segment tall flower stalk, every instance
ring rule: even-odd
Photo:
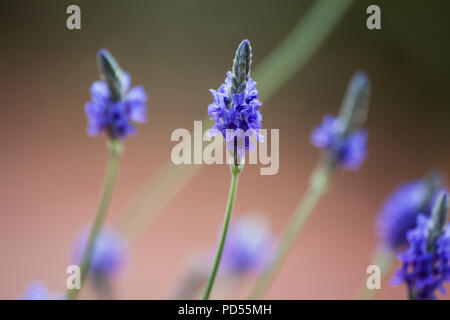
[[[86,247],[81,259],[81,289],[68,290],[67,299],[76,299],[81,290],[90,270],[91,264],[95,250],[97,239],[101,231],[112,195],[119,164],[119,159],[122,153],[122,142],[127,136],[134,135],[136,131],[130,121],[141,122],[146,122],[146,103],[147,97],[143,88],[140,85],[129,90],[131,80],[129,75],[122,70],[112,55],[107,50],[101,49],[98,55],[99,70],[102,81],[97,81],[92,84],[91,89],[92,100],[86,104],[85,109],[88,119],[88,126],[87,131],[89,135],[96,136],[106,132],[110,154],[106,177],[100,202],[89,235]]]
[[[358,170],[366,156],[366,150],[367,132],[363,129],[359,128],[366,118],[370,93],[370,84],[367,75],[362,72],[357,72],[351,79],[339,113],[338,118],[326,114],[321,125],[314,129],[311,135],[311,141],[313,145],[324,150],[322,157],[311,174],[308,188],[286,226],[279,241],[273,257],[266,266],[250,293],[250,299],[259,299],[264,295],[296,239],[299,233],[318,202],[326,190],[334,173],[340,168],[354,171]]]
[[[233,208],[237,185],[240,169],[232,164],[231,168],[232,176],[229,194],[221,234],[218,246],[214,260],[212,269],[208,278],[206,287],[203,296],[204,301],[210,298],[211,293],[215,280],[219,267],[227,234],[228,233],[229,225]]]
[[[88,274],[97,238],[101,230],[106,214],[110,201],[118,169],[120,153],[120,144],[116,139],[110,142],[110,158],[107,173],[99,206],[95,216],[95,219],[91,229],[87,246],[82,259],[80,269],[81,273],[80,277],[81,287],[83,286]],[[67,296],[68,299],[76,299],[80,291],[81,290],[73,289],[68,291]]]
[[[238,47],[233,62],[232,71],[227,73],[225,83],[220,86],[218,90],[210,90],[213,96],[214,102],[208,106],[208,113],[214,121],[211,132],[214,134],[221,134],[224,138],[228,148],[234,157],[231,166],[231,182],[222,230],[212,268],[206,286],[203,296],[205,300],[209,299],[219,267],[227,235],[237,189],[238,177],[243,168],[243,164],[245,157],[245,152],[252,148],[252,144],[249,136],[254,135],[258,140],[260,139],[259,130],[261,126],[262,117],[259,111],[261,103],[258,99],[258,92],[256,88],[256,84],[250,76],[252,57],[252,49],[249,40],[243,40]]]

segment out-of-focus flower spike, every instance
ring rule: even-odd
[[[325,115],[322,124],[315,128],[312,132],[310,138],[312,144],[317,147],[326,150],[328,166],[332,169],[338,166],[348,170],[357,171],[367,156],[367,152],[366,148],[368,135],[365,129],[360,127],[367,117],[369,97],[370,97],[370,84],[369,79],[365,72],[359,71],[354,74],[350,81],[341,106],[338,117],[329,115]]]
[[[38,281],[34,281],[29,284],[26,289],[24,294],[18,299],[23,300],[61,300],[64,298],[63,297],[62,293],[58,292],[52,292],[46,284],[42,282]]]
[[[343,100],[339,114],[339,118],[342,125],[343,135],[351,131],[366,120],[369,107],[370,91],[371,91],[369,78],[366,73],[362,71],[357,71],[352,77],[348,85],[346,93]]]
[[[430,231],[428,239],[429,246],[432,246],[435,242],[436,239],[440,237],[443,232],[444,232],[447,219],[448,202],[448,198],[446,192],[442,191],[439,194],[433,207],[432,212],[429,228]]]
[[[130,89],[131,79],[130,75],[122,70],[116,61],[106,49],[101,49],[98,53],[98,59],[101,81],[95,81],[91,86],[91,101],[87,102],[85,106],[85,111],[88,118],[88,126],[87,131],[90,136],[96,136],[105,131],[111,140],[123,139],[136,133],[136,129],[132,123],[135,122],[141,123],[146,122],[147,96],[142,86],[137,86]]]
[[[251,46],[249,40],[245,39],[239,45],[234,58],[233,63],[231,81],[231,94],[242,93],[246,88],[246,84],[248,79],[250,75],[252,59],[252,51]]]
[[[272,248],[274,237],[270,229],[270,224],[265,216],[255,215],[248,215],[239,218],[232,223],[223,254],[223,271],[228,274],[239,276],[256,271],[260,271],[261,267],[269,260]]]
[[[377,233],[379,234],[382,245],[390,250],[395,251],[404,246],[407,242],[406,236],[409,230],[416,228],[417,215],[422,214],[430,218],[432,213],[432,209],[440,190],[445,186],[443,173],[437,169],[431,169],[423,178],[406,183],[399,187],[385,202],[377,218]]]
[[[397,285],[403,283],[407,285],[409,299],[422,300],[437,299],[436,292],[438,290],[445,295],[445,290],[444,285],[450,281],[450,224],[446,224],[447,218],[448,201],[446,191],[442,190],[438,194],[433,207],[431,216],[418,215],[417,220],[416,227],[408,232],[407,237],[409,245],[408,249],[397,256],[402,263],[402,267],[397,271],[390,284]]]
[[[110,91],[111,95],[111,99],[114,101],[118,101],[122,98],[123,86],[122,82],[123,80],[123,72],[119,65],[115,59],[110,53],[107,49],[100,49],[98,55],[98,63],[100,75],[102,80],[106,82]]]
[[[110,227],[105,227],[99,234],[96,240],[95,248],[92,253],[90,267],[90,274],[96,277],[112,277],[121,273],[126,265],[128,258],[128,245],[125,238],[116,230]],[[84,229],[78,236],[74,244],[72,258],[74,263],[80,264],[89,240],[89,229]]]

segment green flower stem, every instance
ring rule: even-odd
[[[90,234],[86,250],[84,252],[80,269],[81,271],[80,279],[81,285],[81,289],[73,289],[67,291],[67,299],[71,300],[76,299],[80,292],[87,277],[89,270],[89,268],[97,237],[101,230],[104,219],[110,202],[113,188],[116,177],[121,151],[121,144],[119,140],[114,139],[109,142],[110,156],[106,179],[104,184],[103,191],[98,209],[95,218]]]
[[[372,264],[380,267],[381,273],[381,280],[383,280],[386,276],[390,274],[393,266],[394,266],[394,260],[395,256],[393,252],[387,249],[378,248],[375,253]],[[366,279],[365,279],[361,286],[357,295],[357,299],[364,300],[369,300],[374,299],[380,290],[369,290],[367,286]]]
[[[226,210],[220,239],[216,254],[211,272],[209,276],[202,300],[208,300],[210,296],[212,288],[214,284],[220,263],[226,238],[228,231],[230,221],[236,193],[238,178],[238,176],[243,167],[232,165],[231,167],[232,177]]]
[[[307,190],[294,213],[291,217],[279,241],[274,257],[266,266],[263,273],[259,277],[255,285],[250,292],[249,299],[261,299],[271,283],[275,275],[281,266],[298,235],[314,208],[320,198],[325,191],[328,184],[329,177],[332,172],[332,166],[327,164],[326,162],[321,162],[312,173],[309,186]]]

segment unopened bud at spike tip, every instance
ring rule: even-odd
[[[366,73],[362,71],[357,71],[352,77],[347,88],[340,111],[339,117],[343,126],[343,133],[345,134],[352,130],[356,126],[362,124],[366,120],[368,111],[370,94],[370,81]]]
[[[428,188],[432,193],[437,189],[443,186],[444,184],[444,175],[442,171],[440,169],[436,168],[431,168],[426,174],[424,179],[427,184]]]
[[[440,236],[444,230],[447,219],[448,203],[448,198],[446,192],[442,191],[439,194],[433,207],[432,211],[430,231],[433,239]]]
[[[110,90],[111,94],[111,98],[116,101],[121,99],[122,91],[122,71],[119,65],[115,59],[110,53],[107,49],[101,49],[98,53],[98,62],[100,75],[102,79],[106,82]]]
[[[92,99],[86,103],[85,110],[88,120],[87,134],[91,136],[96,136],[102,133],[106,133],[116,154],[121,152],[118,148],[118,141],[135,134],[136,130],[132,123],[135,122],[141,123],[146,122],[147,96],[143,87],[141,86],[130,88],[131,79],[130,75],[122,70],[116,61],[107,50],[103,49],[98,51],[97,60],[101,81],[95,81],[90,88]]]
[[[430,205],[435,195],[438,190],[443,187],[444,183],[444,179],[443,174],[440,169],[433,168],[427,172],[424,178],[424,181],[426,185],[426,195],[423,200],[422,208],[426,208],[431,206]]]
[[[240,44],[236,52],[235,57],[233,61],[232,74],[232,79],[231,94],[242,93],[246,88],[246,83],[250,75],[251,69],[252,55],[252,51],[250,43],[246,38]]]

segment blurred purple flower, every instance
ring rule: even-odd
[[[95,81],[91,86],[90,90],[92,98],[85,106],[85,111],[88,118],[88,126],[87,131],[90,136],[96,136],[105,131],[110,138],[116,138],[123,139],[130,135],[134,135],[136,131],[131,121],[142,123],[146,121],[146,106],[147,96],[142,86],[138,86],[130,89],[131,78],[129,74],[118,69],[114,75],[118,77],[119,86],[119,93],[112,92],[107,80],[99,81]],[[102,49],[99,53],[100,58],[109,59],[114,59],[106,50]]]
[[[96,241],[91,260],[90,269],[90,273],[94,276],[112,276],[121,272],[126,264],[127,256],[127,244],[125,238],[119,233],[111,228],[104,228],[99,234]],[[76,263],[81,263],[85,248],[88,242],[89,230],[85,230],[77,237],[73,252],[73,258]]]
[[[434,241],[430,244],[430,228],[431,218],[421,214],[417,218],[417,226],[407,233],[407,239],[410,246],[407,250],[397,257],[402,261],[402,266],[391,281],[391,285],[398,285],[406,282],[411,298],[421,300],[436,299],[435,291],[440,290],[442,294],[446,293],[443,284],[450,281],[450,225],[446,226],[443,233]]]
[[[367,139],[367,131],[360,129],[343,135],[344,127],[340,118],[337,118],[330,115],[325,115],[322,124],[317,127],[312,131],[310,139],[312,144],[316,147],[326,150],[330,153],[335,160],[342,168],[355,171],[358,170],[367,155],[366,145]]]
[[[231,224],[229,234],[226,240],[223,255],[223,270],[228,273],[237,274],[242,274],[257,271],[265,264],[270,257],[271,251],[273,244],[273,236],[267,221],[263,217],[250,215],[239,218]]]
[[[21,300],[54,300],[61,299],[61,294],[56,293],[52,293],[44,283],[36,281],[29,284],[26,289],[24,295],[19,298]]]
[[[417,218],[420,213],[430,217],[431,213],[433,200],[435,198],[436,190],[430,190],[430,184],[424,179],[420,179],[401,185],[385,202],[377,219],[377,232],[381,240],[383,245],[392,250],[396,250],[403,246],[407,241],[406,235],[408,231],[416,227]]]

